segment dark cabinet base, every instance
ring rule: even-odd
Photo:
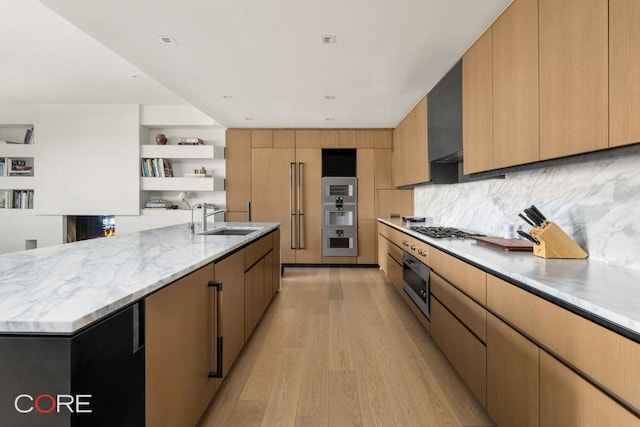
[[[144,426],[145,418],[143,304],[138,303],[123,310],[70,337],[36,336],[0,336],[0,425],[33,427],[128,426]]]

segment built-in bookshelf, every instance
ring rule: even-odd
[[[35,184],[34,177],[34,136],[33,125],[29,124],[0,125],[0,209],[33,209]]]

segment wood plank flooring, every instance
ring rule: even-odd
[[[494,426],[493,422],[469,391],[430,337],[383,274],[378,269],[334,268],[286,268],[281,289],[274,299],[201,420],[202,427],[223,426],[384,426]]]

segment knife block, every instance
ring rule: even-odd
[[[554,222],[549,221],[539,227],[535,227],[528,233],[539,241],[540,245],[533,245],[533,251],[534,255],[545,258],[576,259],[583,259],[588,257],[588,254]]]

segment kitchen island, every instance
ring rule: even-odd
[[[216,223],[212,228],[253,229],[245,235],[207,235],[191,234],[185,225],[174,226],[16,253],[0,255],[0,424],[16,426],[123,425],[144,425],[151,417],[163,417],[168,426],[173,418],[180,419],[187,413],[197,421],[279,285],[279,223]],[[203,378],[194,380],[191,369],[204,369]],[[191,402],[190,393],[198,396],[196,406]]]

